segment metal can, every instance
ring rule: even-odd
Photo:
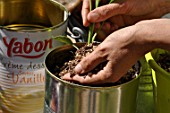
[[[142,70],[141,69],[140,63],[138,63],[134,66],[140,71],[139,75],[137,73],[135,78],[125,83],[119,84],[121,85],[95,86],[90,86],[78,84],[60,79],[57,75],[54,74],[54,70],[57,64],[58,66],[62,65],[65,60],[72,56],[72,51],[75,49],[71,46],[69,45],[65,45],[67,46],[58,47],[53,50],[49,53],[45,59],[46,78],[45,87],[45,106],[44,113],[134,113],[136,112],[137,98],[137,94],[139,82],[140,75]],[[77,47],[81,47],[86,43],[75,43]]]
[[[55,47],[63,45],[63,43],[57,41],[52,38],[59,35],[66,35],[67,27],[68,16],[68,12],[66,8],[54,0],[0,0],[0,62],[0,105],[4,113],[43,113],[44,101],[44,96],[45,92],[44,88],[45,84],[45,71],[44,60],[49,50]]]

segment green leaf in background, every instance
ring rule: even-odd
[[[52,38],[56,40],[57,40],[66,44],[72,45],[72,46],[78,50],[79,48],[73,43],[71,39],[66,36],[59,36]]]
[[[52,38],[56,40],[57,40],[66,44],[68,44],[72,45],[73,43],[71,39],[66,36],[59,36]]]
[[[110,2],[109,3],[115,2],[113,1],[115,0],[110,0]]]
[[[98,7],[101,0],[96,0],[95,5],[96,9]]]

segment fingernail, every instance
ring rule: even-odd
[[[96,13],[90,13],[89,18],[91,20],[96,21],[99,17],[100,16]]]
[[[82,73],[83,70],[81,65],[79,64],[75,67],[74,71],[77,73]]]
[[[70,77],[70,73],[66,73],[65,75],[60,77],[62,79],[69,79]]]
[[[62,79],[64,79],[64,76],[59,77]]]
[[[83,25],[86,27],[90,26],[88,25],[90,24],[86,21],[83,21]]]

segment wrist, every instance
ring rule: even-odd
[[[135,34],[136,40],[135,38],[135,43],[139,45],[138,47],[141,49],[142,53],[142,54],[146,54],[148,52],[152,50],[158,46],[157,43],[157,41],[153,38],[151,37],[155,37],[152,35],[155,34],[153,30],[155,28],[151,25],[150,21],[142,21],[136,24],[135,25],[136,32]]]
[[[170,37],[169,39],[170,35],[170,31],[169,33],[170,25],[170,19],[154,19],[152,20],[151,20],[140,22],[135,25],[137,29],[138,32],[137,33],[138,42],[142,44],[143,44],[143,45],[146,50],[145,52],[147,52],[151,51],[151,50],[156,48],[160,48],[168,50],[170,50]]]

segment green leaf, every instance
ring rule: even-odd
[[[114,0],[110,0],[109,4],[113,2],[114,2]]]
[[[57,40],[66,44],[68,44],[72,45],[73,43],[71,39],[66,36],[59,36],[52,38],[56,40]]]
[[[101,0],[96,0],[95,5],[96,9],[98,7]]]
[[[79,48],[73,43],[71,39],[66,36],[59,36],[52,38],[56,40],[57,40],[66,44],[72,45],[72,46],[78,50]]]

